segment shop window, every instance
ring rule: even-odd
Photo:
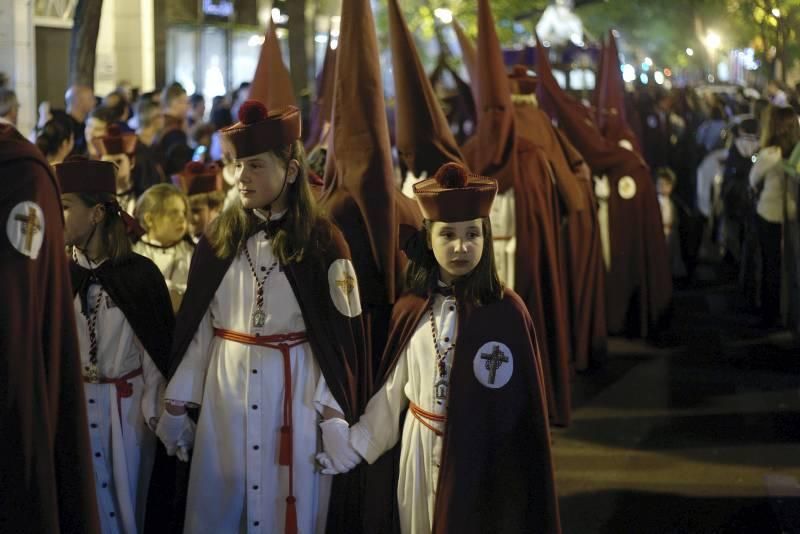
[[[225,95],[227,90],[227,33],[224,29],[213,27],[204,27],[201,33],[201,49],[200,64],[203,70],[199,73],[200,91],[207,99],[219,95]]]
[[[186,90],[188,94],[194,93],[196,89],[195,78],[196,62],[197,38],[196,30],[184,28],[172,28],[168,30],[167,65],[167,83],[174,81],[179,82]]]

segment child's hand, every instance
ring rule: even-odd
[[[174,415],[165,410],[159,420],[156,430],[156,434],[163,443],[169,456],[177,455],[180,460],[186,462],[189,460],[189,451],[193,446],[195,427],[194,422],[190,419],[186,413],[179,415]]]
[[[324,454],[317,455],[317,459],[324,468],[323,474],[340,474],[348,472],[361,462],[361,458],[350,443],[349,436],[349,425],[344,419],[336,418],[325,420],[320,424],[323,440]]]

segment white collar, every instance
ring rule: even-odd
[[[0,117],[0,124],[10,125],[16,129],[17,127],[15,124],[1,116]]]
[[[288,210],[286,209],[280,212],[272,212],[268,220],[272,221],[277,220],[281,218],[285,215]],[[257,217],[263,221],[267,221],[267,216],[263,213],[261,209],[254,209],[253,211]]]
[[[106,261],[107,261],[107,258],[103,258],[98,262],[90,261],[87,256],[81,251],[77,247],[73,247],[73,260],[80,266],[87,269],[96,269]]]

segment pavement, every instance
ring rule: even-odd
[[[741,309],[735,284],[719,282],[711,265],[700,268],[697,282],[676,290],[674,322],[658,346],[622,338],[610,338],[608,362],[603,368],[575,378],[573,422],[569,428],[553,428],[553,442],[563,530],[565,534],[755,533],[800,533],[800,348],[788,331],[758,331],[756,317],[736,310]]]

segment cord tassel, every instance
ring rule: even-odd
[[[291,496],[286,498],[286,506],[285,525],[284,534],[297,534],[298,530],[297,524],[296,501],[295,497]]]

